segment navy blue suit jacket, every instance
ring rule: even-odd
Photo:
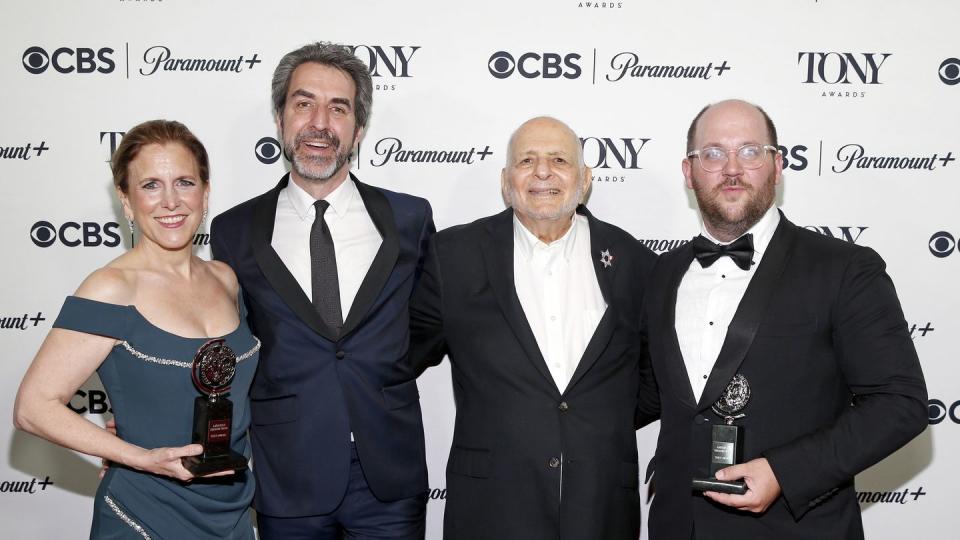
[[[428,239],[434,231],[431,208],[426,200],[365,185],[351,176],[383,241],[344,321],[341,334],[326,326],[303,290],[271,246],[278,195],[288,181],[288,174],[271,191],[231,208],[213,220],[211,230],[213,257],[232,266],[242,287],[252,329],[262,341],[261,360],[251,391],[253,457],[257,486],[254,507],[262,514],[279,517],[298,517],[328,513],[339,505],[346,490],[350,465],[350,432],[353,436],[369,487],[378,499],[390,502],[422,493],[428,489],[421,412],[414,374],[405,360],[409,341],[408,301],[419,276]]]

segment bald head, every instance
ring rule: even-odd
[[[527,120],[516,129],[509,138],[506,156],[506,163],[508,167],[513,163],[518,151],[525,151],[521,147],[526,146],[522,144],[518,145],[518,142],[526,142],[531,139],[554,138],[560,138],[564,139],[563,147],[567,148],[574,162],[581,169],[584,165],[582,147],[576,133],[565,123],[555,118],[547,116],[541,116]]]
[[[711,122],[721,118],[735,117],[744,119],[745,121],[756,120],[763,123],[766,132],[767,140],[757,142],[778,146],[777,133],[774,123],[762,108],[754,104],[742,100],[732,99],[708,105],[699,112],[690,124],[687,135],[687,153],[700,148],[705,142],[696,140],[700,126],[707,122]]]

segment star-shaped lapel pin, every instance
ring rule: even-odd
[[[608,268],[612,266],[614,258],[610,253],[609,248],[600,252],[600,261],[604,266],[604,268]]]

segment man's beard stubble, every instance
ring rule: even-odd
[[[760,220],[773,203],[775,196],[775,187],[774,172],[767,179],[759,188],[755,188],[736,178],[727,180],[711,189],[709,198],[700,188],[694,191],[703,220],[710,228],[729,240],[733,240],[741,236]],[[748,196],[742,208],[732,211],[725,208],[720,201],[722,188],[738,185],[746,190]]]

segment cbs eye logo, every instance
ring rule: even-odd
[[[42,248],[50,247],[59,240],[64,245],[68,247],[95,247],[99,246],[114,247],[120,245],[119,224],[115,222],[110,222],[103,224],[92,222],[65,222],[59,228],[46,221],[38,221],[31,227],[30,236],[35,245]]]
[[[509,77],[515,72],[519,73],[522,77],[530,79],[541,77],[547,79],[556,79],[562,77],[569,79],[577,79],[582,73],[580,65],[576,62],[581,59],[581,55],[574,53],[564,55],[547,52],[543,53],[527,52],[515,59],[511,54],[505,51],[497,51],[488,59],[488,69],[491,75],[498,79],[504,79]]]
[[[42,47],[32,46],[25,50],[22,57],[22,65],[30,74],[40,74],[46,71],[51,65],[58,73],[110,73],[114,71],[116,64],[112,57],[114,50],[108,47],[97,49],[83,47],[75,48],[61,47],[54,50],[52,54],[47,53]]]
[[[938,399],[928,399],[928,420],[930,425],[936,425],[948,418],[955,424],[960,424],[960,417],[958,417],[958,407],[960,407],[960,401],[956,401],[951,404],[947,404],[943,401]]]
[[[939,77],[942,82],[948,85],[955,85],[960,83],[960,59],[954,58],[948,58],[942,62],[939,68]]]
[[[46,52],[42,48],[34,46],[27,49],[23,54],[22,61],[25,69],[32,74],[39,74],[46,70],[49,64],[49,57]]]
[[[928,247],[930,251],[935,257],[942,258],[949,256],[956,250],[956,241],[953,235],[945,231],[941,231],[932,235],[929,241]]]
[[[256,158],[263,164],[271,164],[277,162],[281,155],[281,146],[278,140],[272,137],[262,137],[256,144],[254,149]]]

